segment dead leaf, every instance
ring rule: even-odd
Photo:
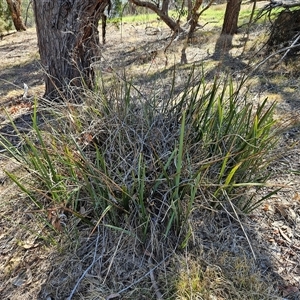
[[[10,110],[10,114],[15,114],[18,110],[18,108],[16,107],[12,107]]]
[[[154,255],[151,253],[146,249],[144,253],[146,256],[152,257]]]
[[[290,243],[291,243],[291,241],[289,237],[285,234],[281,228],[278,228],[279,231],[281,235],[284,239]]]
[[[289,216],[290,220],[291,220],[295,222],[297,218],[297,216],[294,210],[290,208],[289,209]]]
[[[57,231],[61,232],[62,230],[60,219],[55,210],[48,210],[48,219],[49,221],[52,225]]]
[[[299,288],[298,288],[295,286],[289,285],[291,286],[286,286],[282,288],[281,289],[283,297],[286,297],[297,293],[298,291],[299,293]]]
[[[83,215],[86,213],[86,210],[83,205],[82,207],[81,205],[80,210],[80,214]]]
[[[26,268],[28,269],[24,270],[17,275],[19,276],[17,276],[13,279],[12,284],[18,287],[26,283],[26,284],[30,284],[32,281],[32,273],[30,269],[31,268]]]
[[[84,133],[81,139],[83,144],[85,145],[89,145],[93,140],[93,135],[90,133]]]
[[[278,212],[280,213],[282,217],[287,218],[288,215],[287,210],[288,208],[283,205],[279,204],[275,206],[275,207],[277,211]]]
[[[35,248],[39,246],[39,244],[34,242],[35,241],[24,241],[26,242],[22,242],[19,246],[20,246],[25,249],[27,250],[30,249]]]
[[[51,223],[56,230],[60,232],[62,231],[61,223],[59,218],[57,217],[58,218],[53,218],[52,222]]]
[[[295,192],[295,194],[293,198],[293,200],[300,201],[300,196],[298,192]]]
[[[280,227],[280,229],[283,225],[284,227],[284,222],[281,220],[277,221],[272,222],[272,226],[277,228]]]

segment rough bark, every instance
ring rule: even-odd
[[[161,10],[158,6],[151,2],[142,0],[129,0],[129,2],[134,4],[137,6],[144,7],[148,8],[157,14],[173,32],[182,32],[182,28],[180,27],[179,23],[173,20],[168,14],[168,12],[169,0],[163,0]]]
[[[6,0],[7,4],[9,8],[14,25],[17,31],[25,31],[26,29],[26,28],[23,22],[21,14],[21,0]]]
[[[93,63],[98,59],[100,54],[98,26],[98,23],[107,4],[107,0],[73,0],[69,1],[63,0],[34,0],[34,7],[37,31],[38,43],[42,65],[45,71],[45,96],[50,98],[62,95],[66,92],[68,86],[85,87],[92,88],[94,81]]]
[[[300,53],[300,9],[294,10],[285,9],[285,10],[280,12],[271,27],[271,33],[267,42],[267,53],[273,52],[283,48],[287,48],[281,60],[285,58],[290,59],[299,57]]]

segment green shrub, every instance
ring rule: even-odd
[[[12,20],[10,14],[10,12],[6,3],[7,2],[2,1],[1,3],[0,1],[0,35],[6,32],[7,32],[12,29]]]

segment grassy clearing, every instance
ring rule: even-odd
[[[200,18],[200,23],[208,23],[216,27],[221,27],[223,21],[226,5],[222,4],[223,5],[213,5],[202,14]],[[149,13],[143,14],[131,15],[125,16],[109,19],[109,22],[114,23],[121,21],[125,23],[144,23],[146,24],[154,22],[158,22],[158,17],[155,13],[151,13],[149,10]],[[251,9],[248,5],[246,6],[242,6],[241,13],[240,11],[239,25],[245,24],[245,23],[249,22],[249,18],[251,13]],[[175,20],[178,16],[178,12],[174,10],[170,10],[169,13],[170,16],[174,16]],[[256,9],[256,14],[258,13],[259,9]],[[184,22],[184,17],[183,20]]]
[[[156,14],[152,13],[148,13],[146,14],[130,15],[126,16],[122,16],[122,18],[118,17],[119,18],[115,18],[109,19],[109,22],[115,23],[117,21],[121,21],[125,23],[147,23],[156,22],[158,17],[157,16]]]

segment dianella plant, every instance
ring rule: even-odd
[[[229,78],[216,78],[207,82],[204,75],[196,77],[193,70],[186,84],[180,91],[175,86],[175,79],[170,85],[169,96],[159,97],[150,93],[146,96],[129,80],[101,81],[95,90],[84,93],[79,104],[65,100],[64,104],[49,104],[41,100],[35,100],[31,131],[24,133],[20,131],[11,119],[13,126],[22,143],[16,146],[5,136],[1,136],[0,143],[14,159],[20,162],[27,176],[19,177],[12,173],[7,174],[40,210],[58,206],[81,221],[92,225],[101,224],[135,235],[143,242],[154,232],[165,239],[172,232],[178,234],[188,222],[191,212],[203,208],[234,210],[239,213],[249,213],[275,191],[259,198],[256,190],[265,186],[269,174],[267,168],[273,158],[273,150],[278,139],[273,114],[275,105],[266,99],[254,104],[245,91],[245,81],[236,84]]]

